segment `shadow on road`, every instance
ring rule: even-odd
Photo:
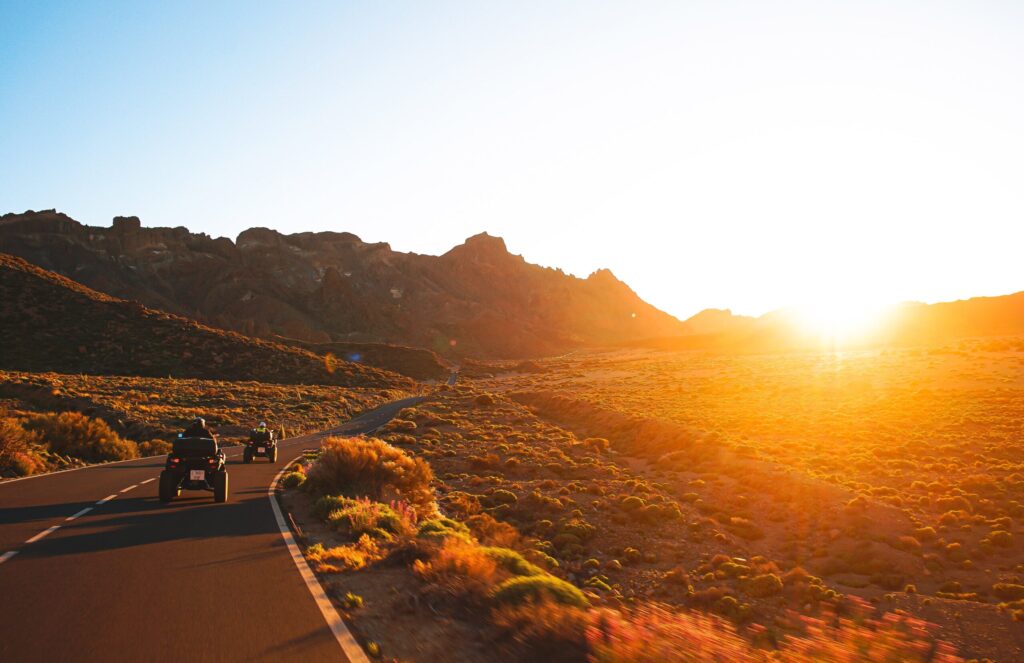
[[[104,505],[97,512],[64,526],[59,533],[25,548],[22,554],[27,558],[51,557],[107,551],[179,540],[196,540],[223,537],[243,537],[265,534],[278,534],[278,529],[274,517],[263,500],[248,500],[215,504],[209,494],[183,492],[182,496],[169,504],[161,503],[156,496],[139,495],[132,498],[120,498]],[[283,542],[278,535],[273,540],[277,546],[284,546]],[[73,507],[65,504],[65,510]]]

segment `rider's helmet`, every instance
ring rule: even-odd
[[[205,420],[201,417],[197,417],[192,421],[193,425],[196,425],[205,428],[206,424]]]
[[[265,422],[260,422],[258,426],[259,431],[260,430],[262,430],[266,429],[267,425]]]

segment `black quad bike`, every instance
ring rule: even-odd
[[[172,452],[168,455],[165,468],[161,473],[159,479],[159,499],[163,502],[169,502],[175,497],[180,495],[182,489],[195,490],[205,490],[213,492],[215,502],[222,503],[228,500],[228,475],[225,455],[213,438],[179,437],[174,440]]]
[[[243,451],[243,463],[251,463],[255,457],[265,457],[272,463],[276,463],[278,454],[277,440],[273,430],[267,430],[265,434],[255,430],[250,433],[250,436]]]

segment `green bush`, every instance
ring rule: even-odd
[[[588,606],[589,602],[579,589],[567,582],[550,575],[516,576],[503,582],[494,590],[492,596],[496,603],[500,605],[520,605],[529,601],[536,602],[547,599],[562,604],[583,608]]]
[[[320,455],[307,472],[307,485],[318,495],[342,495],[350,497],[367,497],[380,503],[399,499],[409,502],[423,513],[432,513],[437,510],[431,485],[433,474],[428,464],[421,459],[409,456],[405,452],[378,439],[348,438],[329,438],[323,442]]]
[[[293,471],[285,474],[281,481],[281,484],[284,488],[289,489],[300,487],[306,480],[305,473]]]
[[[413,528],[409,515],[383,503],[375,502],[365,498],[353,499],[340,496],[326,496],[314,502],[314,513],[341,532],[356,538],[364,534],[380,539],[390,539],[392,535],[411,535]]]
[[[750,577],[744,584],[745,591],[750,595],[757,598],[762,598],[778,594],[782,591],[783,587],[782,581],[777,574],[769,573]]]
[[[524,559],[522,555],[516,551],[507,548],[497,547],[483,547],[482,549],[485,554],[496,562],[498,566],[517,576],[529,576],[542,575],[546,573],[544,570]]]
[[[452,537],[458,538],[468,542],[471,541],[471,534],[468,527],[462,523],[445,517],[440,517],[423,521],[420,525],[417,532],[417,537],[419,538],[438,541],[442,541],[447,538]]]
[[[123,439],[102,420],[91,418],[76,412],[64,412],[59,414],[53,413],[34,416],[25,424],[28,429],[36,432],[52,451],[64,455],[69,455],[90,462],[99,462],[131,459],[139,457],[138,445],[134,442]]]
[[[495,504],[515,504],[518,500],[516,494],[510,491],[502,489],[497,489],[490,496],[490,501]]]
[[[634,511],[643,508],[645,504],[644,500],[635,496],[629,496],[622,499],[620,504],[621,508],[627,511]]]

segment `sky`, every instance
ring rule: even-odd
[[[906,300],[929,302],[1024,291],[1024,2],[865,1],[856,3],[779,1],[569,2],[60,2],[0,0],[0,212],[56,208],[86,224],[108,226],[115,215],[138,215],[144,226],[179,226],[231,239],[247,227],[262,226],[285,232],[344,230],[403,251],[440,255],[480,231],[502,236],[513,254],[580,276],[608,267],[646,300],[683,319],[708,306],[757,315],[785,306],[861,307]]]

